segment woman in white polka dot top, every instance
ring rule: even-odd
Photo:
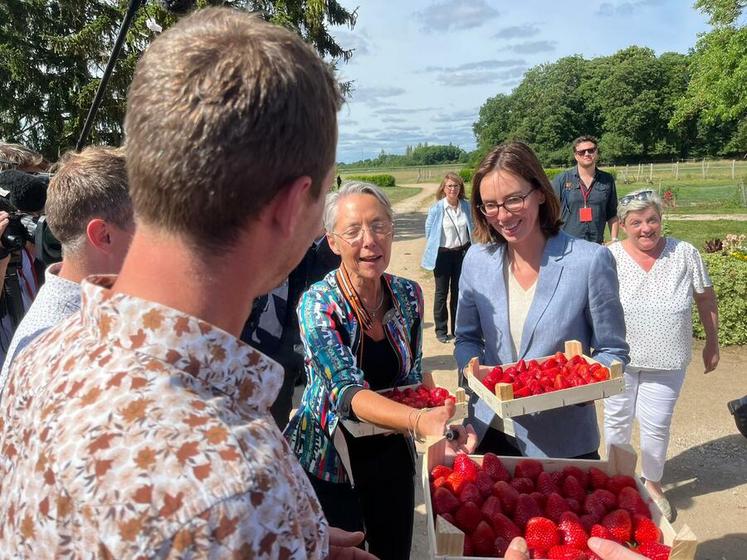
[[[691,308],[694,300],[707,337],[703,353],[704,374],[714,370],[719,362],[718,315],[715,292],[700,254],[691,244],[661,235],[662,204],[660,198],[651,190],[640,190],[623,197],[618,206],[618,217],[627,239],[608,246],[617,262],[620,296],[626,322],[626,339],[630,347],[630,364],[625,368],[625,392],[605,400],[605,434],[607,445],[630,442],[634,417],[639,420],[642,470],[647,490],[667,518],[672,521],[674,513],[664,495],[661,485],[673,410],[684,380],[684,375],[692,355],[692,331]]]

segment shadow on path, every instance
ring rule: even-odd
[[[394,219],[395,229],[395,241],[406,241],[424,237],[425,228],[425,214],[418,212],[407,212],[409,213],[396,214]]]

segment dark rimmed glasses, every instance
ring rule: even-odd
[[[576,155],[582,156],[585,155],[594,155],[597,151],[597,147],[593,147],[591,148],[583,149],[575,151]]]
[[[623,206],[627,205],[633,201],[645,201],[650,199],[654,193],[652,190],[645,190],[635,193],[623,196],[619,200],[619,205]]]
[[[503,203],[488,202],[478,205],[478,209],[486,216],[491,217],[498,214],[501,207],[502,207],[508,212],[513,214],[519,212],[524,208],[526,198],[532,194],[535,189],[531,189],[528,193],[521,195],[513,195],[506,198]]]

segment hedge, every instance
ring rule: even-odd
[[[395,187],[395,178],[393,175],[385,174],[377,174],[375,175],[357,175],[345,177],[345,180],[360,181],[371,183],[381,187]]]
[[[721,345],[747,345],[747,261],[737,256],[720,253],[711,253],[702,255],[707,266],[718,299],[719,319],[719,341]],[[704,339],[705,335],[697,313],[697,309],[693,305],[693,324],[694,334],[697,338]]]
[[[466,184],[471,183],[474,172],[474,168],[462,168],[458,173],[461,178],[464,182]]]

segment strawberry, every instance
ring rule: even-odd
[[[603,519],[601,524],[609,530],[612,539],[620,543],[625,543],[631,539],[632,533],[632,521],[629,514],[626,510],[618,509],[607,514]]]
[[[588,560],[588,556],[586,552],[567,545],[559,545],[551,548],[547,554],[547,558],[551,560]]]
[[[530,497],[534,500],[542,512],[544,510],[547,500],[547,496],[535,491],[535,492],[530,493]]]
[[[591,528],[590,532],[590,536],[609,540],[612,538],[607,528],[599,524],[594,524]]]
[[[486,499],[481,508],[481,512],[484,520],[493,523],[493,518],[497,515],[502,513],[500,501],[497,497],[491,495]]]
[[[447,483],[456,494],[459,494],[466,483],[468,482],[463,475],[459,472],[452,472],[447,478]]]
[[[432,484],[431,485],[431,492],[434,492],[436,488],[443,486],[447,487],[446,488],[451,490],[451,487],[446,477],[441,477],[439,478],[434,480]]]
[[[442,465],[438,465],[432,469],[430,473],[430,479],[435,480],[442,477],[447,477],[452,471],[452,469],[446,466]]]
[[[473,482],[476,480],[479,467],[466,453],[458,453],[454,459],[453,466],[453,471],[456,472],[461,473],[465,480],[469,482]]]
[[[557,493],[552,493],[547,497],[547,501],[545,507],[545,516],[557,523],[560,521],[560,517],[563,512],[571,510],[570,509],[565,499]]]
[[[575,476],[571,475],[567,475],[564,480],[562,486],[562,495],[566,498],[575,499],[579,504],[583,504],[586,497],[586,493],[584,488]]]
[[[493,495],[497,496],[501,501],[501,505],[504,511],[509,515],[513,515],[515,510],[519,495],[515,488],[514,488],[504,481],[497,481],[493,487]]]
[[[606,488],[609,477],[605,472],[595,467],[590,467],[588,472],[589,478],[589,484],[593,489],[597,489]]]
[[[552,520],[542,517],[534,517],[529,519],[526,525],[525,538],[527,545],[530,549],[535,549],[546,550],[560,543],[558,529]]]
[[[497,537],[505,539],[509,543],[514,538],[521,535],[521,531],[515,523],[505,515],[501,514],[494,514],[492,521],[492,525],[497,536]]]
[[[528,494],[521,494],[518,499],[515,512],[513,518],[515,523],[523,530],[526,526],[528,521],[533,517],[539,517],[543,514],[534,500]]]
[[[506,555],[510,542],[505,539],[501,537],[496,537],[494,544],[494,550],[492,556],[502,558]]]
[[[486,453],[483,457],[482,470],[488,474],[494,481],[505,481],[507,482],[511,480],[511,475],[498,457],[498,456],[492,453]]]
[[[484,471],[480,471],[477,476],[475,484],[483,498],[492,495],[492,490],[494,483],[493,479]]]
[[[647,517],[636,513],[633,517],[633,525],[634,539],[638,544],[654,542],[659,542],[661,535],[660,531],[653,521]]]
[[[481,494],[478,488],[475,484],[471,482],[466,482],[459,493],[459,501],[463,504],[468,502],[472,502],[478,506],[482,505],[483,499]]]
[[[558,529],[561,535],[562,543],[571,546],[580,550],[586,549],[586,543],[588,539],[588,535],[586,531],[577,516],[569,512],[564,512],[561,516],[560,522],[558,524]]]
[[[635,479],[629,476],[625,475],[615,475],[610,477],[605,488],[613,493],[613,494],[618,495],[621,489],[627,486],[634,488],[636,488],[636,484]]]
[[[455,521],[455,525],[460,529],[466,533],[470,533],[475,529],[482,519],[482,515],[478,506],[472,502],[466,502],[459,507],[454,515]]]
[[[474,549],[474,554],[481,556],[488,556],[492,554],[494,550],[496,537],[495,533],[489,524],[481,520],[470,536]]]
[[[609,511],[617,508],[617,498],[610,491],[603,489],[598,489],[587,495],[584,504],[584,511],[587,513],[594,513],[601,512],[602,515]]]
[[[578,514],[582,513],[580,504],[577,499],[571,498],[566,498],[566,501],[569,507],[572,512]]]
[[[457,498],[449,490],[444,487],[438,487],[433,494],[433,509],[436,514],[453,513],[458,508],[460,504]]]
[[[585,489],[588,483],[588,474],[578,467],[574,466],[567,466],[563,468],[563,473],[567,476],[573,475],[581,485],[581,487]]]
[[[464,556],[474,556],[474,547],[471,539],[469,535],[465,534],[464,537],[463,552]]]
[[[548,496],[553,493],[558,493],[559,490],[549,473],[543,471],[538,475],[536,483],[536,489],[543,494]]]
[[[544,470],[542,465],[539,461],[532,459],[522,459],[516,464],[515,468],[514,477],[519,478],[525,477],[535,481],[539,475]]]
[[[618,495],[618,508],[627,510],[631,515],[638,514],[648,517],[652,517],[649,510],[636,488],[623,487]]]
[[[560,488],[565,477],[564,473],[561,471],[554,471],[549,473],[552,480],[558,488]]]
[[[520,494],[528,494],[534,491],[534,484],[530,478],[522,477],[518,478],[515,478],[510,482],[511,486],[515,488]]]
[[[655,543],[644,543],[639,546],[637,552],[650,560],[668,560],[671,551],[670,547],[659,543]]]
[[[580,521],[585,530],[590,533],[593,526],[601,521],[602,515],[598,517],[594,515],[589,514],[585,514],[580,516]]]

